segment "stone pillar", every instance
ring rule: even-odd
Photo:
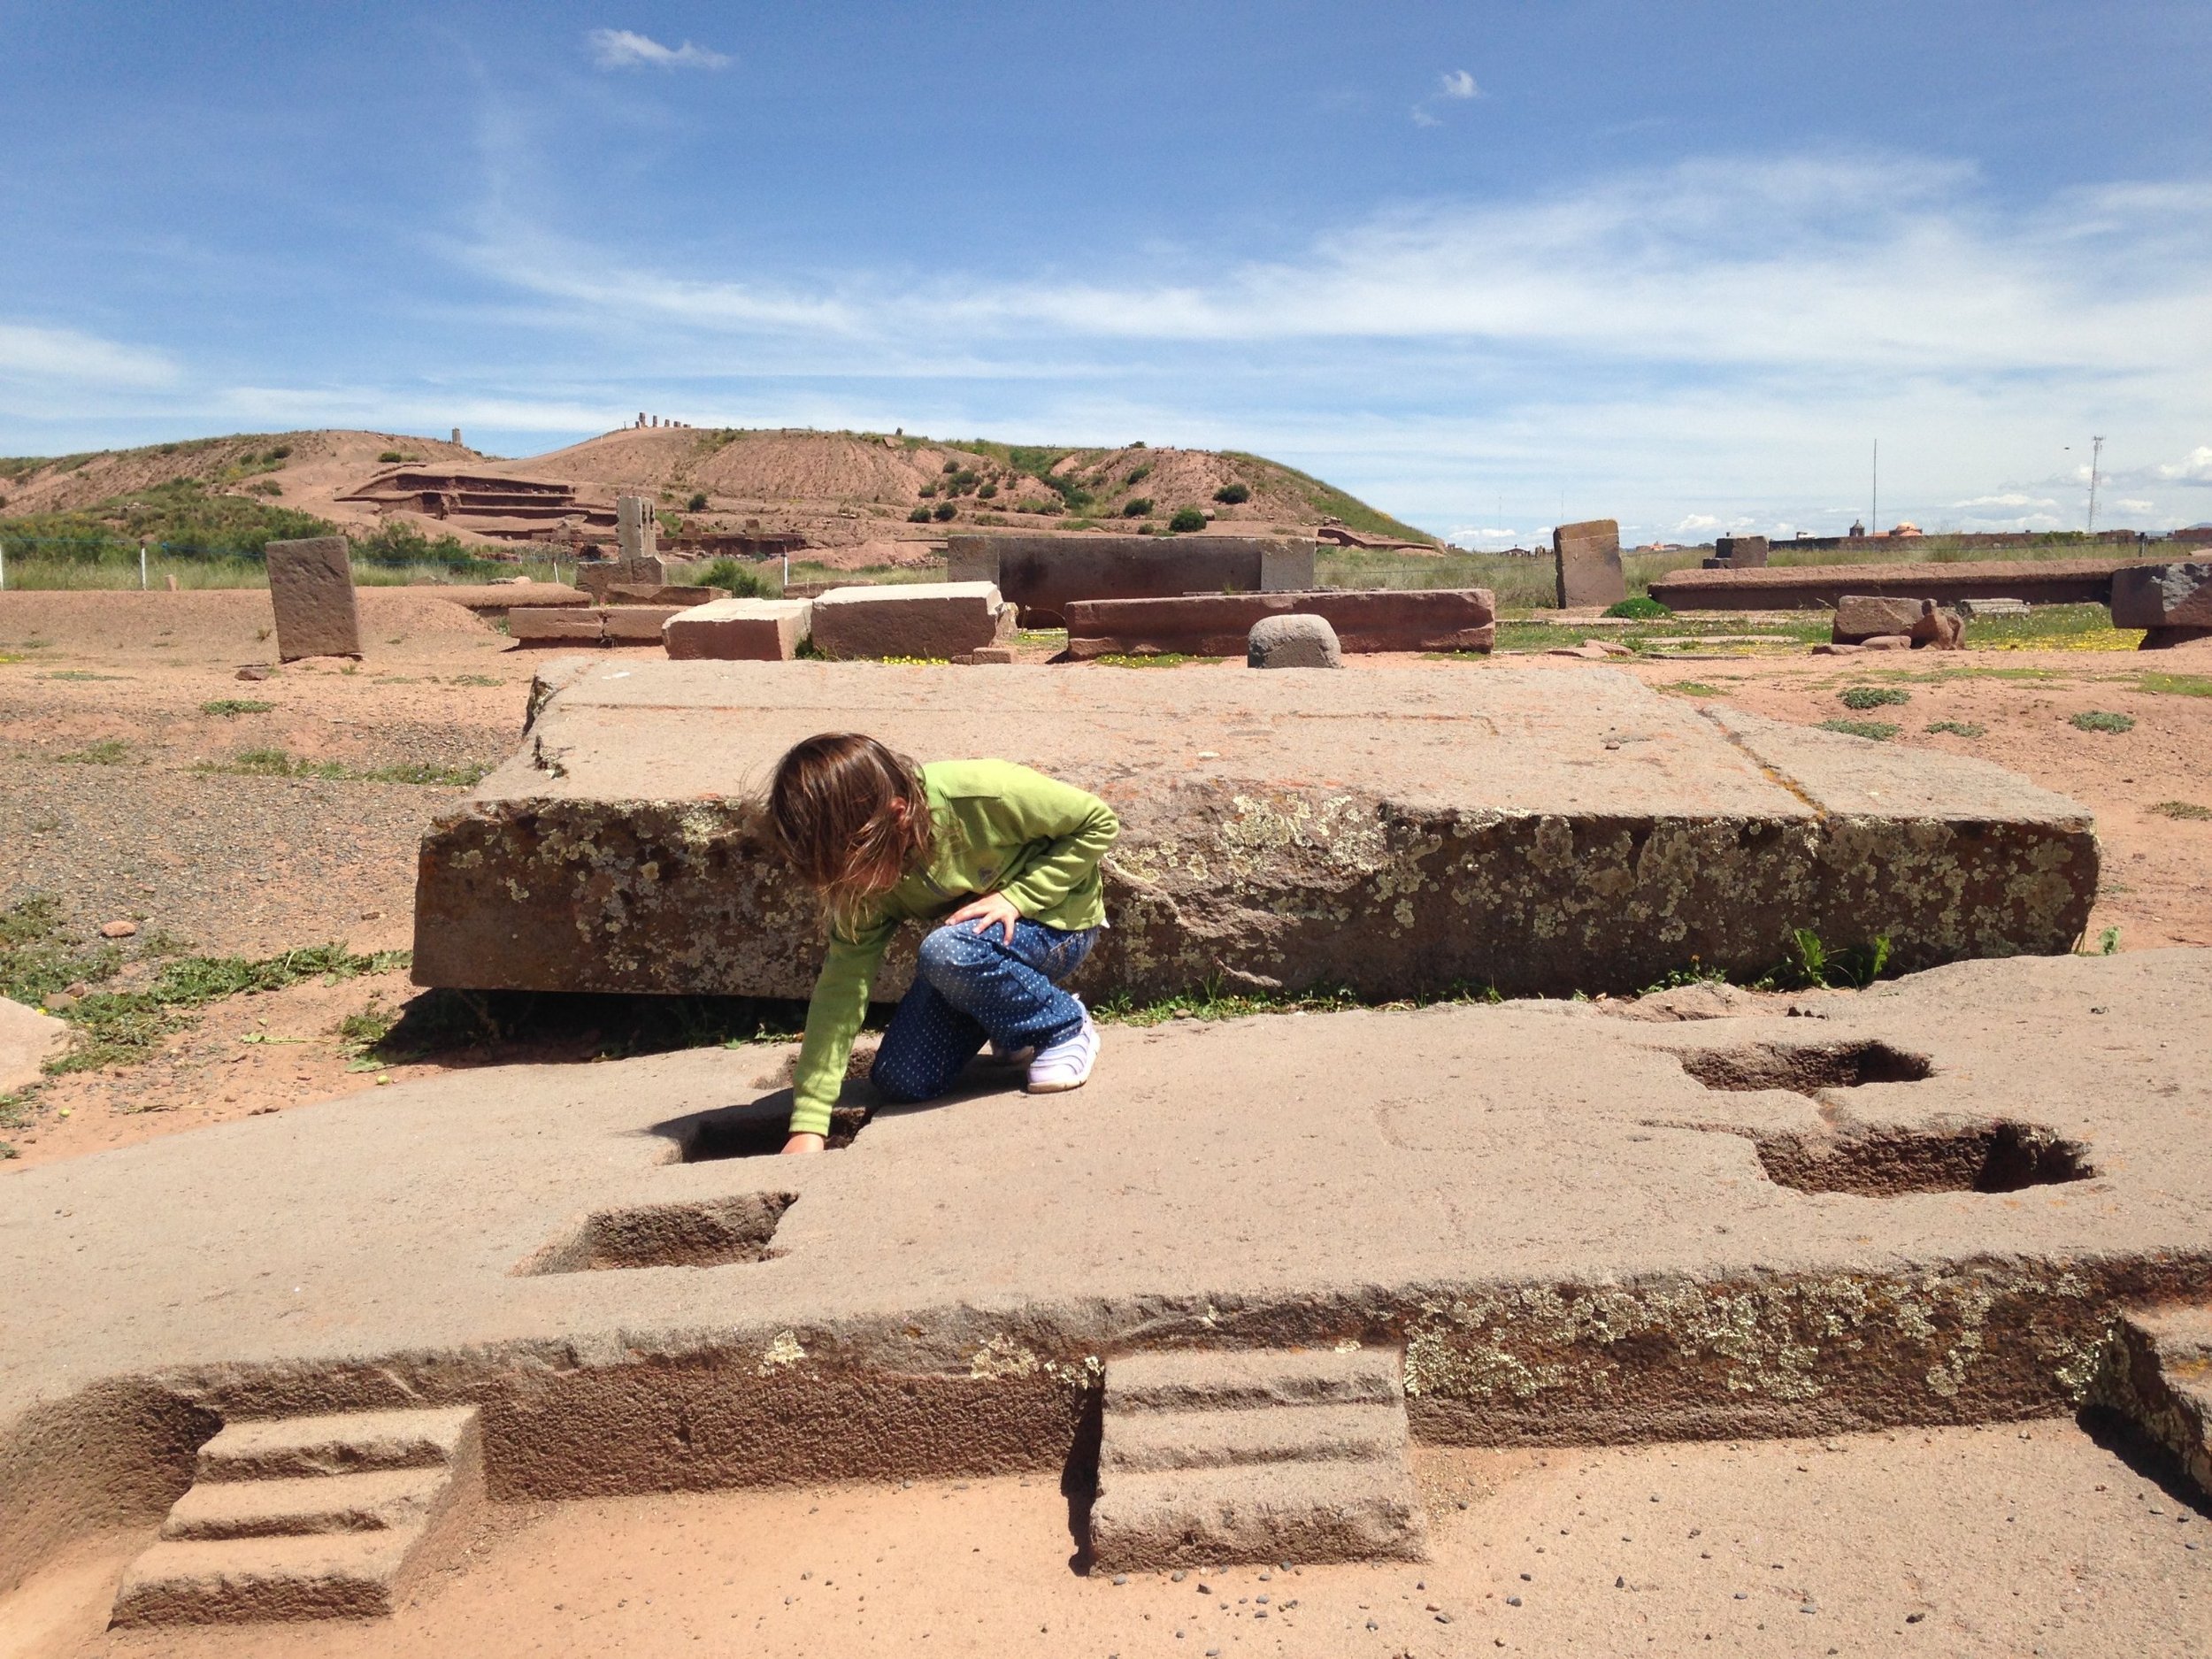
[[[451,442],[455,446],[464,447],[462,430],[457,426],[452,429]]]
[[[657,522],[649,498],[638,495],[622,495],[617,501],[619,557],[626,564],[657,556]]]
[[[350,575],[349,542],[342,535],[267,543],[265,554],[280,660],[286,662],[322,656],[362,656],[355,595]]]
[[[1609,606],[1626,598],[1625,579],[1620,558],[1617,521],[1594,520],[1555,526],[1553,534],[1558,607],[1562,609],[1593,605]]]
[[[1765,535],[1747,536],[1718,537],[1716,542],[1716,555],[1732,568],[1756,568],[1767,566],[1770,544]]]

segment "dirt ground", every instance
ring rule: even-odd
[[[2200,1655],[2212,1651],[2212,1520],[2150,1463],[2069,1422],[1822,1440],[1655,1446],[1601,1450],[1416,1452],[1434,1557],[1426,1563],[1105,1575],[1078,1565],[1067,1497],[1046,1477],[499,1505],[457,1538],[390,1622],[104,1633],[115,1584],[142,1537],[90,1542],[0,1602],[0,1659],[354,1659],[354,1655]]]
[[[410,944],[416,842],[432,818],[465,793],[460,787],[206,771],[258,749],[360,772],[417,765],[465,775],[512,752],[539,653],[519,650],[491,626],[424,589],[369,589],[361,592],[366,661],[294,664],[261,680],[238,680],[240,664],[274,663],[268,600],[262,591],[0,594],[0,908],[50,894],[77,929],[125,918],[206,954],[260,957],[335,940],[366,953]],[[2118,949],[2212,943],[2212,822],[2152,811],[2166,802],[2212,808],[2212,696],[2149,686],[2212,687],[2212,645],[2154,654],[2049,649],[1826,657],[1789,653],[1606,661],[1663,690],[1805,724],[1847,717],[1895,724],[1897,743],[1989,758],[2083,802],[2095,811],[2107,861],[2089,943],[2115,928]],[[456,1064],[588,1057],[591,1042],[459,1052],[414,1066],[366,1066],[337,1032],[347,1016],[399,1010],[414,993],[402,972],[326,985],[315,983],[215,1004],[146,1065],[58,1077],[38,1091],[32,1120],[0,1133],[17,1150],[6,1171],[367,1087]],[[1855,713],[1839,698],[1853,686],[1902,689],[1909,701]],[[1245,672],[1240,663],[1171,667],[1071,666],[1071,672]],[[2087,710],[2126,714],[2136,723],[2124,734],[2077,729],[2070,717]],[[1573,676],[1596,664],[1540,654],[1509,658]],[[1481,661],[1427,661],[1440,674],[1483,672]],[[207,712],[224,700],[269,703],[268,711]],[[1926,730],[1939,722],[1982,729],[1979,737]],[[1423,658],[1348,657],[1353,669]]]

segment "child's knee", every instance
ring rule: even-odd
[[[890,1052],[888,1043],[879,1052],[870,1069],[869,1080],[877,1092],[894,1102],[909,1103],[931,1098],[941,1091],[933,1079],[923,1077],[917,1067],[901,1064],[900,1057]]]
[[[984,939],[964,926],[944,926],[934,928],[922,939],[918,953],[918,971],[927,982],[941,990],[948,980],[963,978],[987,961],[991,949]]]

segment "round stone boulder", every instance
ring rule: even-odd
[[[1291,614],[1266,617],[1253,625],[1248,637],[1248,665],[1256,668],[1341,668],[1341,649],[1333,627],[1325,618],[1315,615]]]

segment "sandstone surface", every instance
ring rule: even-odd
[[[994,585],[985,580],[843,587],[826,592],[811,601],[810,628],[814,647],[826,657],[848,659],[904,657],[944,659],[1008,639],[1015,629],[1016,612]]]
[[[5,1094],[40,1081],[43,1063],[68,1046],[68,1027],[65,1021],[0,996],[0,1094]]]
[[[1495,603],[1491,589],[1317,591],[1258,594],[1195,594],[1164,599],[1071,602],[1067,608],[1070,656],[1079,660],[1108,655],[1179,654],[1226,657],[1243,653],[1252,627],[1264,618],[1297,615],[1325,618],[1339,639],[1340,649],[1356,653],[1490,650],[1495,639]]]
[[[671,659],[788,661],[810,635],[811,601],[802,599],[720,598],[687,609],[667,619],[663,638]]]
[[[1617,520],[1601,519],[1556,526],[1553,533],[1557,603],[1560,607],[1608,606],[1626,598],[1625,577],[1621,562]]]
[[[948,541],[951,580],[991,581],[1018,607],[1025,626],[1064,626],[1066,605],[1071,601],[1175,596],[1183,594],[1299,590],[1314,588],[1317,544],[1308,540],[1214,534],[1172,536],[1068,534],[955,535]]]
[[[2095,893],[2099,855],[2086,810],[1993,766],[1683,703],[1614,672],[1579,675],[1571,699],[1546,671],[1382,669],[1324,676],[1002,667],[979,699],[975,678],[889,664],[631,663],[554,662],[541,677],[525,746],[424,838],[418,881],[414,970],[419,983],[463,987],[806,996],[820,953],[815,907],[766,849],[757,803],[774,760],[795,741],[824,730],[867,730],[920,758],[991,755],[1025,763],[1100,793],[1121,816],[1125,832],[1104,866],[1111,926],[1077,979],[1096,995],[1160,996],[1211,984],[1258,990],[1340,987],[1386,999],[1494,985],[1505,992],[1635,990],[1692,963],[1755,975],[1787,956],[1793,930],[1809,927],[1833,949],[1887,937],[1899,965],[2071,948]],[[911,941],[895,947],[877,995],[902,989]]]
[[[1862,993],[1810,993],[1719,1018],[1650,1024],[1584,1002],[1525,1002],[1107,1027],[1099,1070],[1079,1094],[1033,1098],[986,1067],[949,1103],[873,1110],[848,1149],[806,1160],[748,1156],[787,1112],[787,1045],[719,1048],[588,1065],[482,1067],[0,1178],[0,1239],[12,1274],[0,1310],[0,1575],[22,1573],[71,1536],[156,1523],[203,1474],[199,1450],[227,1424],[306,1414],[476,1406],[490,1495],[513,1499],[1015,1470],[1085,1475],[1102,1375],[1137,1350],[1393,1350],[1415,1441],[1490,1446],[1806,1434],[2070,1415],[2106,1385],[2122,1320],[2212,1291],[2212,1084],[2187,1038],[2212,1018],[2212,952],[2179,950],[1957,964]],[[687,1210],[769,1218],[772,1245],[721,1266],[685,1265],[680,1231],[621,1224]],[[1152,1394],[1162,1409],[1313,1398],[1279,1365]],[[236,1475],[318,1474],[334,1436],[320,1428],[279,1454],[263,1439],[214,1459]],[[518,1271],[588,1232],[635,1248],[595,1271]],[[1280,1437],[1222,1432],[1223,1457]],[[361,1444],[399,1448],[387,1419]]]
[[[323,656],[361,657],[362,650],[348,542],[342,535],[267,543],[265,557],[280,660],[287,662]]]

